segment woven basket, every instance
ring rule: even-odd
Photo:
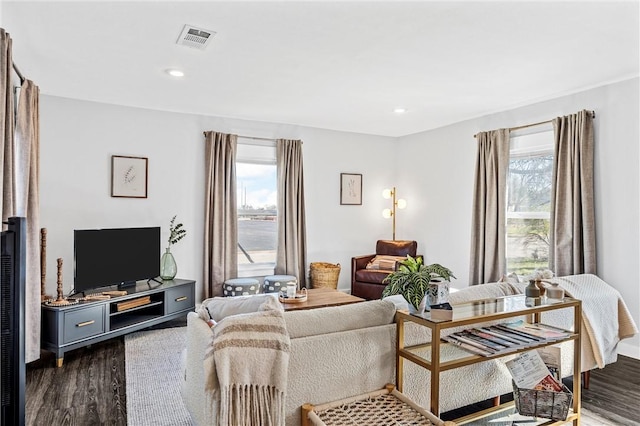
[[[310,265],[310,277],[312,288],[328,288],[337,289],[338,280],[341,268],[339,264],[334,264],[323,262],[312,262]]]
[[[539,390],[518,388],[516,384],[512,381],[515,405],[519,414],[526,416],[530,416],[546,418],[558,421],[562,421],[566,420],[569,409],[572,405],[573,395],[571,391],[563,384],[563,392],[558,392],[547,390]]]

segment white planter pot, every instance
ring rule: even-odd
[[[422,300],[417,309],[409,302],[408,305],[408,309],[410,314],[415,314],[420,315],[424,313],[425,311],[429,310],[428,298],[426,294],[425,295]]]

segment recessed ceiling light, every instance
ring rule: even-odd
[[[402,107],[396,107],[398,108],[394,108],[393,112],[397,114],[402,114],[407,112],[407,109]]]
[[[176,69],[168,69],[167,68],[166,73],[173,77],[182,77],[185,75],[183,71]]]

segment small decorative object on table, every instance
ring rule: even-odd
[[[44,303],[50,306],[64,306],[76,304],[78,303],[77,300],[71,299],[67,299],[63,297],[63,286],[62,273],[63,259],[58,257],[57,262],[57,300],[49,300]]]
[[[540,290],[536,283],[535,279],[531,279],[528,284],[525,288],[525,305],[529,307],[537,306],[541,304]]]
[[[430,318],[433,320],[444,321],[449,321],[453,319],[453,307],[448,303],[444,303],[435,305],[431,305],[431,314]]]
[[[44,302],[52,300],[54,298],[51,296],[46,294],[46,248],[47,242],[46,238],[47,232],[46,228],[41,228],[40,254],[41,266],[41,301]]]
[[[546,289],[544,281],[550,279],[554,277],[554,272],[549,269],[544,269],[540,268],[535,270],[529,275],[525,279],[530,280],[528,281],[534,280],[536,285],[540,291],[540,298],[545,296]]]
[[[559,288],[559,283],[555,282],[551,282],[551,287],[547,289],[547,297],[549,300],[553,300],[562,301],[564,298],[564,289],[560,287]]]
[[[307,301],[307,290],[304,286],[300,291],[301,292],[296,292],[292,297],[288,291],[288,288],[284,289],[279,292],[279,301],[282,303],[299,303]]]
[[[163,280],[173,280],[177,274],[177,265],[175,259],[170,251],[171,245],[178,242],[186,236],[186,231],[183,227],[182,223],[175,224],[175,222],[177,215],[174,215],[170,222],[168,245],[164,254],[162,255],[160,265],[161,266],[160,277]]]

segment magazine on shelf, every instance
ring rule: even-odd
[[[547,347],[536,349],[549,371],[549,373],[556,381],[560,382],[562,377],[561,370],[561,348],[557,346],[549,346]]]
[[[508,323],[477,327],[455,332],[443,338],[447,342],[455,344],[474,353],[486,356],[490,356],[506,354],[545,343],[568,338],[571,334],[564,330],[549,327],[539,324],[530,324],[522,321]],[[555,355],[547,354],[547,359],[552,360]]]
[[[529,344],[534,344],[545,341],[544,339],[538,336],[534,336],[534,335],[522,332],[507,326],[504,324],[498,324],[494,326],[494,327],[503,333],[508,333],[509,335],[528,343]]]
[[[564,339],[570,336],[570,333],[564,330],[538,323],[528,323],[521,320],[513,323],[504,324],[504,326],[523,334],[528,334],[547,341]]]
[[[523,353],[513,359],[506,362],[505,364],[510,372],[515,383],[518,388],[525,389],[550,390],[558,392],[562,391],[562,385],[555,380],[549,373],[549,371],[538,351],[533,350]]]
[[[450,343],[460,347],[470,352],[480,355],[485,356],[490,356],[494,354],[489,351],[485,350],[478,346],[474,343],[468,343],[464,341],[455,338],[450,335],[448,336],[442,336],[442,339]]]
[[[504,338],[504,337],[496,335],[496,334],[479,327],[479,328],[470,329],[468,331],[479,337],[495,343],[505,348],[511,348],[521,346],[521,343],[512,341]]]
[[[529,339],[523,339],[516,335],[502,331],[496,327],[491,326],[489,327],[479,327],[478,329],[486,333],[490,334],[507,341],[511,342],[513,346],[524,346],[529,344],[533,341]]]
[[[473,329],[469,329],[453,334],[455,335],[459,335],[466,338],[471,339],[486,347],[495,352],[510,348],[509,346],[498,343],[490,339],[481,336]]]
[[[458,342],[465,344],[463,345],[457,345],[476,353],[485,356],[501,355],[515,351],[518,348],[512,347],[506,347],[495,343],[474,335],[471,329],[459,332],[453,333],[447,336],[445,340],[451,343],[458,344]]]

